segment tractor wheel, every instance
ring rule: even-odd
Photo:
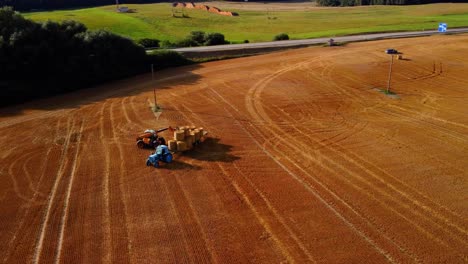
[[[157,168],[159,167],[159,163],[157,160],[154,164],[154,167]]]
[[[147,159],[146,164],[146,166],[151,166],[151,163],[149,159]]]
[[[137,147],[141,149],[143,149],[145,147],[145,143],[144,142],[140,140],[140,141],[137,142]]]

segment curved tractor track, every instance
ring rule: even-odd
[[[31,103],[14,109],[3,109],[0,118],[0,233],[0,263],[314,263],[468,263],[468,110],[467,106],[468,36],[459,35],[359,43],[330,48],[315,47],[202,64],[198,67],[174,69],[159,73],[160,79],[152,84],[148,76],[141,76],[89,90]],[[184,154],[177,154],[174,162],[155,169],[144,165],[150,150],[136,149],[134,137],[144,129],[187,124],[201,126],[210,132],[210,138],[195,149]],[[395,60],[392,83],[393,96],[387,96],[378,89],[385,89],[390,57],[383,52],[390,46],[402,51],[404,60]],[[158,102],[164,110],[157,119],[151,111],[153,87],[158,87]]]

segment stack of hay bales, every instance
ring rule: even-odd
[[[208,10],[210,12],[215,13],[219,13],[221,10],[220,9],[216,7],[210,6]]]
[[[197,9],[204,10],[209,12],[226,16],[238,16],[239,14],[234,12],[224,11],[216,7],[209,6],[201,4],[196,4],[192,2],[186,2],[188,3],[182,2],[176,2],[171,4],[173,5],[171,6],[178,8],[184,8]]]
[[[209,6],[203,5],[195,5],[195,9],[199,9],[207,11],[209,10]]]
[[[174,132],[174,140],[168,140],[168,146],[169,150],[174,151],[178,151],[182,152],[183,151],[192,149],[194,144],[200,140],[204,134],[203,128],[197,128],[194,126],[181,126],[176,130]]]

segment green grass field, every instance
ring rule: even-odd
[[[192,31],[199,30],[207,32],[218,32],[224,34],[228,41],[239,42],[246,40],[252,42],[271,41],[275,35],[283,32],[288,34],[291,39],[302,39],[320,37],[329,37],[360,33],[377,32],[423,30],[437,29],[438,22],[447,22],[449,27],[457,27],[468,26],[468,4],[437,4],[410,6],[374,6],[352,7],[320,8],[310,11],[264,11],[228,10],[241,14],[237,17],[226,17],[199,10],[184,9],[189,18],[172,18],[172,8],[170,3],[127,5],[130,9],[135,9],[136,13],[117,13],[114,6],[70,10],[24,13],[25,17],[38,21],[59,21],[70,19],[82,22],[90,29],[105,29],[133,39],[148,38],[175,41],[180,40],[186,36]]]

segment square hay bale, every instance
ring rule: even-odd
[[[168,140],[167,145],[168,145],[168,149],[172,151],[177,151],[177,141],[175,140]]]
[[[192,149],[193,145],[194,141],[193,143],[193,138],[189,136],[185,138],[185,142],[187,147],[187,149]]]
[[[179,151],[183,151],[187,150],[187,146],[186,142],[182,141],[177,141],[176,143],[178,152]]]
[[[192,148],[195,142],[195,137],[191,132],[191,134],[185,137],[185,141],[187,144],[187,148],[190,149]]]
[[[200,140],[201,135],[199,130],[198,129],[194,129],[192,132],[193,136],[194,134],[195,140],[196,141]]]
[[[176,130],[178,131],[174,131],[174,139],[177,141],[183,141],[185,136],[185,131],[183,130]]]

